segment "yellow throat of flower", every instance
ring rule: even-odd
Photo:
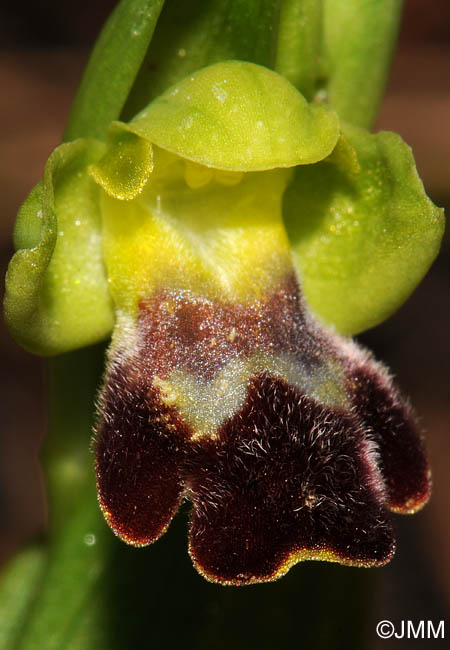
[[[244,302],[259,298],[292,272],[291,254],[281,215],[282,196],[291,171],[284,169],[248,173],[219,170],[185,160],[176,155],[155,147],[152,173],[138,196],[128,201],[113,198],[103,191],[102,201],[104,254],[112,296],[123,309],[134,313],[140,299],[162,289],[189,290],[206,298]]]

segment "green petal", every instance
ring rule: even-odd
[[[372,135],[360,129],[346,127],[343,133],[357,152],[361,172],[355,173],[338,164],[325,161],[313,166],[298,168],[294,179],[285,196],[284,215],[295,258],[301,273],[303,287],[310,306],[323,321],[333,325],[343,334],[352,335],[378,324],[392,314],[407,298],[423,277],[437,254],[444,229],[443,211],[435,207],[427,197],[417,173],[411,150],[396,134],[385,132]]]
[[[20,210],[15,232],[15,244],[18,249],[8,267],[4,307],[6,321],[13,336],[24,347],[37,354],[56,354],[87,345],[105,338],[113,327],[113,313],[101,253],[100,216],[98,205],[98,187],[86,172],[87,167],[101,156],[105,145],[94,141],[79,140],[69,144],[63,144],[54,151],[47,162],[43,181],[36,186]]]
[[[326,157],[333,150],[339,135],[338,117],[326,104],[309,104],[299,92],[285,79],[271,70],[254,64],[236,61],[228,61],[204,68],[165,92],[129,123],[127,129],[166,150],[207,166],[231,171],[254,171],[314,163]]]
[[[354,173],[359,173],[361,170],[356,150],[347,137],[342,133],[341,133],[335,147],[329,156],[324,160],[334,163],[346,171]]]
[[[108,150],[98,163],[91,165],[89,172],[95,181],[103,187],[107,193],[119,199],[126,200],[132,199],[140,193],[148,179],[153,169],[153,150],[151,142],[140,137],[129,131],[120,123],[112,123],[108,135]]]

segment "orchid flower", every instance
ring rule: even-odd
[[[15,232],[17,252],[9,268],[5,308],[10,329],[22,344],[38,353],[55,354],[105,339],[112,333],[103,388],[100,392],[95,440],[97,485],[100,506],[111,529],[126,543],[141,547],[152,543],[166,531],[182,500],[190,500],[189,552],[197,570],[210,581],[238,585],[275,580],[301,560],[324,560],[362,567],[383,565],[394,555],[395,540],[389,512],[414,513],[428,500],[431,479],[421,435],[412,411],[383,366],[347,336],[382,321],[410,292],[434,258],[442,231],[442,214],[425,196],[408,147],[394,133],[373,134],[342,122],[327,102],[309,102],[285,77],[260,65],[231,59],[202,68],[164,91],[128,122],[111,122],[106,139],[80,139],[60,146],[50,157],[44,178],[24,205]]]

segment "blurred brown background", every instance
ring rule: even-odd
[[[434,492],[430,504],[414,518],[397,518],[399,541],[397,555],[389,566],[376,570],[379,582],[372,620],[430,619],[436,622],[446,617],[450,600],[450,528],[449,505],[450,475],[450,336],[450,242],[447,235],[440,256],[425,280],[403,308],[388,322],[360,337],[394,372],[405,393],[410,396],[425,428],[434,472]],[[0,262],[2,275],[12,253],[11,236],[16,211],[32,185],[40,178],[48,155],[59,142],[70,104],[94,38],[115,2],[111,0],[67,0],[63,4],[52,0],[42,0],[38,3],[6,3],[0,10],[0,189],[2,218],[0,222]],[[420,173],[430,196],[438,205],[450,207],[450,0],[406,0],[398,51],[377,128],[397,131],[413,148]],[[43,368],[40,360],[26,353],[10,340],[1,322],[0,337],[1,354],[0,379],[3,417],[0,440],[0,563],[23,541],[45,526],[45,504],[36,455],[46,426],[43,405]],[[374,632],[369,634],[368,646],[373,650],[395,644],[395,648],[425,648],[427,641],[377,640]]]

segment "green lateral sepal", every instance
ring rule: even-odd
[[[45,355],[58,354],[97,342],[107,337],[113,326],[113,312],[101,252],[101,221],[98,203],[98,187],[86,172],[88,166],[99,159],[104,152],[104,144],[91,140],[79,140],[60,146],[52,153],[46,165],[43,181],[36,186],[20,210],[15,230],[15,243],[17,251],[10,262],[6,279],[5,305],[5,318],[12,335],[25,348],[35,353]]]
[[[380,323],[398,309],[424,276],[438,252],[444,228],[443,211],[437,208],[425,194],[410,148],[395,133],[383,132],[373,135],[361,129],[345,126],[343,134],[357,154],[360,172],[354,171],[344,165],[323,161],[316,165],[298,168],[284,199],[284,216],[295,259],[300,270],[303,288],[310,307],[325,322],[335,326],[338,331],[346,335],[353,335]]]

